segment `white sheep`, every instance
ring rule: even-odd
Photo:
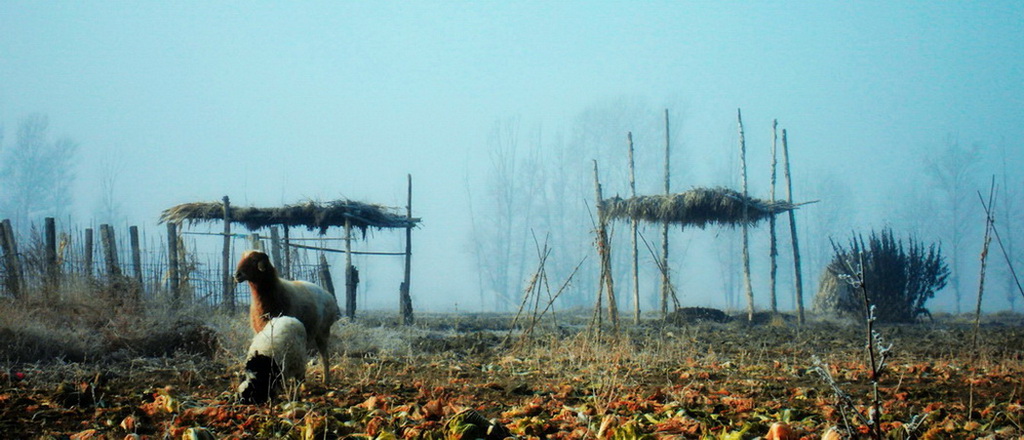
[[[236,282],[248,282],[251,290],[250,321],[255,332],[260,332],[272,317],[281,316],[293,316],[304,324],[307,334],[307,346],[316,348],[319,353],[324,371],[323,381],[327,383],[329,374],[328,349],[331,327],[341,316],[340,309],[334,296],[319,286],[303,281],[292,281],[279,278],[276,269],[272,266],[268,255],[262,252],[251,250],[243,253],[234,276]]]
[[[245,379],[237,389],[243,402],[260,404],[272,398],[282,391],[286,380],[293,379],[300,381],[304,378],[308,356],[306,344],[307,336],[305,327],[298,319],[288,316],[280,316],[272,319],[253,339],[246,356]]]

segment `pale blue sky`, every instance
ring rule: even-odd
[[[418,238],[424,258],[472,269],[464,246],[467,222],[464,178],[479,179],[486,164],[486,137],[495,120],[518,115],[525,123],[564,130],[587,106],[623,97],[639,97],[655,105],[680,105],[678,140],[690,162],[688,186],[716,183],[714,160],[733,142],[735,109],[742,106],[750,130],[761,136],[776,117],[790,130],[795,159],[808,174],[840,173],[865,202],[889,197],[892,187],[915,182],[906,165],[953,133],[966,143],[1008,144],[1019,166],[1024,128],[1024,4],[1017,1],[953,2],[494,2],[30,2],[0,1],[0,119],[10,144],[20,118],[35,111],[49,114],[52,130],[80,141],[78,213],[85,218],[92,212],[102,160],[113,160],[125,166],[121,196],[133,222],[153,221],[161,209],[182,202],[231,196],[239,204],[273,205],[307,198],[331,199],[341,196],[393,205],[404,205],[404,175],[412,173],[417,182],[417,212],[427,221]],[[430,279],[426,274],[438,266],[428,262],[417,266],[419,292],[426,296],[474,297],[475,278],[459,281]],[[865,206],[869,224],[881,225],[876,206]],[[766,161],[766,152],[754,152],[752,160]]]

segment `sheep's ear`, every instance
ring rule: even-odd
[[[258,271],[265,272],[268,270],[269,266],[269,262],[265,259],[261,259],[257,264]]]

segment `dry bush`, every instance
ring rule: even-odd
[[[866,241],[863,235],[854,234],[847,249],[833,241],[834,254],[833,259],[823,273],[819,285],[819,290],[814,300],[814,310],[819,313],[831,313],[865,319],[868,313],[864,308],[864,301],[845,279],[858,276],[865,283],[871,304],[877,305],[876,316],[879,323],[912,323],[924,316],[931,316],[925,306],[926,302],[945,286],[950,273],[938,244],[927,245],[914,238],[896,239],[891,229],[886,228],[879,232],[872,232]]]
[[[27,291],[21,299],[1,298],[0,305],[6,313],[0,324],[0,352],[5,362],[33,362],[63,360],[76,362],[89,361],[120,360],[142,356],[165,356],[180,352],[213,357],[218,352],[221,338],[215,313],[199,307],[171,307],[169,299],[160,294],[145,298],[135,281],[125,277],[114,277],[111,281],[71,276],[63,278],[56,292]]]

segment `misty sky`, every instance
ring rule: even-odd
[[[771,119],[776,118],[789,130],[795,172],[807,179],[839,175],[858,200],[852,216],[869,227],[882,226],[894,190],[926,184],[906,169],[953,135],[964,143],[1008,147],[1015,170],[1024,165],[1020,140],[1024,138],[1024,4],[1018,1],[955,2],[322,2],[4,2],[0,2],[0,116],[6,148],[13,142],[20,118],[35,112],[49,114],[51,131],[79,141],[75,217],[88,224],[98,202],[97,187],[104,173],[115,169],[126,222],[154,225],[161,210],[181,202],[218,200],[226,194],[240,205],[272,206],[308,199],[348,198],[403,207],[406,174],[414,175],[415,211],[425,222],[415,236],[414,300],[448,306],[476,298],[477,283],[468,244],[468,188],[484,185],[488,164],[488,134],[496,121],[511,117],[551,132],[567,130],[576,116],[589,107],[627,98],[673,109],[681,179],[672,184],[679,189],[720,183],[718,164],[734,153],[736,108],[743,108],[755,171],[764,175]],[[364,248],[400,251],[400,234],[376,233]],[[385,305],[396,297],[398,278],[376,283]],[[751,189],[764,193],[764,178]]]

